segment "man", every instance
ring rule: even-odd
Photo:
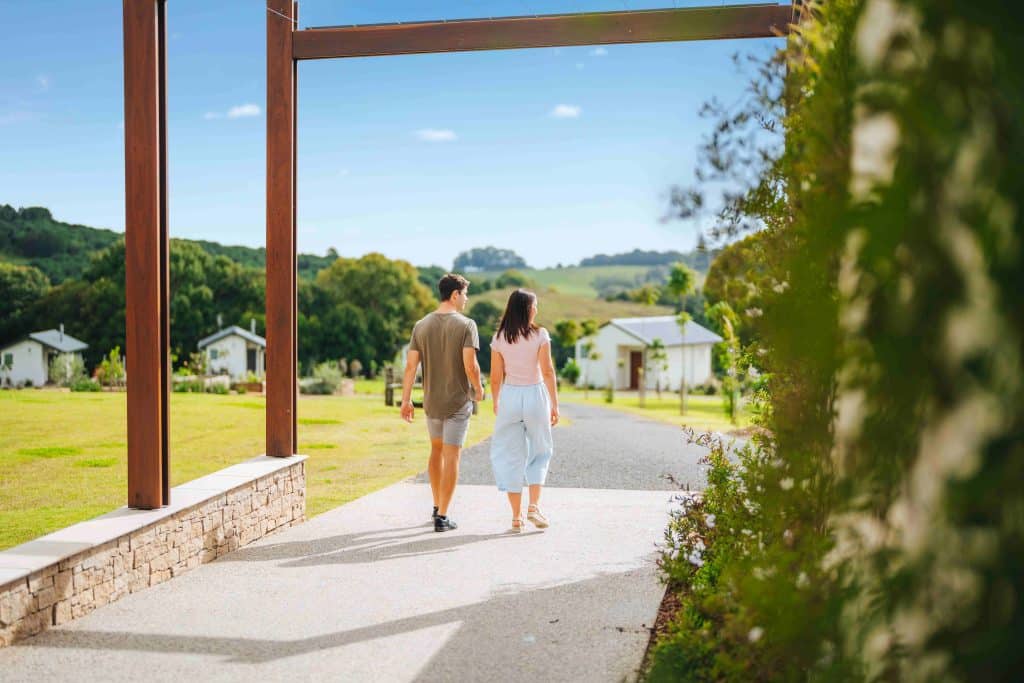
[[[475,321],[461,314],[468,301],[468,280],[457,274],[446,274],[438,283],[441,301],[437,309],[416,323],[413,330],[403,380],[401,415],[404,420],[411,423],[415,414],[411,394],[418,364],[422,363],[423,371],[424,405],[431,445],[431,451],[428,470],[434,505],[432,514],[436,533],[458,528],[448,516],[448,509],[457,483],[461,450],[466,438],[473,402],[483,400],[481,373],[476,354],[479,347],[479,335]]]

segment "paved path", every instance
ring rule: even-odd
[[[508,524],[506,505],[490,483],[484,448],[467,451],[464,479],[488,485],[463,485],[457,492],[459,531],[437,535],[425,520],[431,499],[428,485],[411,481],[396,484],[256,543],[180,577],[100,609],[86,617],[0,651],[0,681],[247,681],[308,680],[381,681],[618,681],[634,679],[662,593],[653,554],[665,525],[670,485],[658,477],[666,471],[696,476],[691,452],[672,442],[675,429],[592,408],[566,407],[572,424],[556,431],[559,465],[553,472],[546,508],[554,524],[548,531],[509,535],[502,533]],[[569,487],[579,481],[589,488]]]
[[[603,489],[678,490],[666,476],[670,474],[689,489],[703,489],[705,484],[703,469],[697,463],[705,449],[685,443],[681,428],[606,408],[575,404],[563,404],[562,409],[570,424],[554,429],[555,453],[550,468],[547,486]],[[465,450],[461,459],[460,484],[494,485],[489,457],[490,440]],[[421,475],[416,481],[427,482],[426,475]]]

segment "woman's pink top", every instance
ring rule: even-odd
[[[492,349],[500,353],[504,362],[505,372],[504,383],[509,385],[526,386],[542,383],[542,377],[539,362],[539,351],[541,346],[551,341],[549,335],[545,328],[540,328],[525,339],[520,336],[514,344],[509,344],[502,333],[496,334],[491,344]]]

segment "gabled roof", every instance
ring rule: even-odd
[[[685,330],[680,330],[675,316],[655,316],[636,318],[621,318],[613,319],[607,323],[634,337],[646,345],[650,345],[654,339],[659,339],[667,347],[683,345],[710,344],[721,342],[722,338],[710,330],[692,321],[688,321],[685,326]]]
[[[198,348],[201,349],[219,340],[232,335],[239,336],[248,341],[263,347],[267,347],[265,338],[255,334],[238,326],[232,325],[202,339],[198,343]]]
[[[56,329],[51,329],[38,332],[29,333],[28,338],[38,342],[43,345],[63,353],[74,353],[88,348],[88,344]]]

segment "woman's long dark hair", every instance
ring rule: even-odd
[[[505,311],[499,323],[496,336],[503,336],[509,344],[514,344],[520,338],[527,339],[539,328],[530,322],[531,307],[537,298],[534,293],[523,289],[517,289],[510,294]]]

